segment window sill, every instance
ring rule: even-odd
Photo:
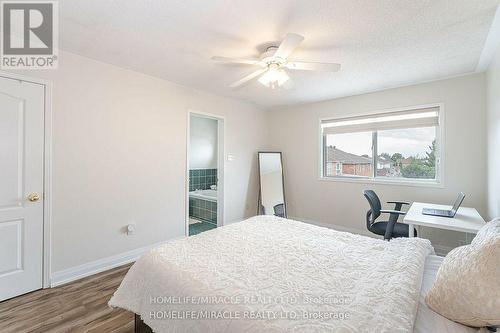
[[[372,184],[390,185],[403,186],[417,187],[440,188],[444,188],[444,184],[439,181],[424,181],[408,180],[404,180],[372,178],[367,178],[359,177],[361,178],[349,177],[326,177],[322,176],[317,180],[328,182],[344,182],[349,183]]]

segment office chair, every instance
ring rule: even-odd
[[[284,209],[284,204],[278,204],[273,207],[275,217],[276,216],[285,218]]]
[[[396,223],[400,215],[405,215],[405,212],[401,211],[402,205],[409,205],[409,202],[397,201],[389,201],[386,203],[395,204],[394,210],[382,210],[381,203],[379,198],[375,192],[371,190],[365,190],[363,193],[365,197],[368,201],[371,209],[367,211],[366,218],[367,229],[371,232],[379,235],[383,235],[385,240],[389,240],[394,237],[408,237],[409,233],[409,228],[408,224]],[[389,214],[389,221],[375,221],[383,213]],[[417,236],[416,230],[414,228],[414,235]]]

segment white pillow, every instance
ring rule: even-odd
[[[426,297],[426,301],[431,309],[449,319],[469,326],[478,327],[500,325],[500,218],[486,224],[478,233],[470,245],[460,247],[453,250],[445,257],[439,271],[435,282]]]
[[[488,239],[497,237],[497,239],[500,235],[500,218],[498,218],[486,224],[479,230],[479,231],[475,238],[473,239],[472,244],[476,245],[480,245],[483,242],[488,241]]]

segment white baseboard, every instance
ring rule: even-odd
[[[161,242],[136,249],[112,256],[104,258],[56,272],[51,274],[50,282],[50,286],[53,287],[59,286],[91,275],[99,273],[110,269],[134,262],[141,256],[153,248],[165,243]]]

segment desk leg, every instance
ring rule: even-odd
[[[408,227],[409,225],[409,235],[407,235],[411,238],[415,237],[414,236],[414,228],[413,224],[409,224]]]

